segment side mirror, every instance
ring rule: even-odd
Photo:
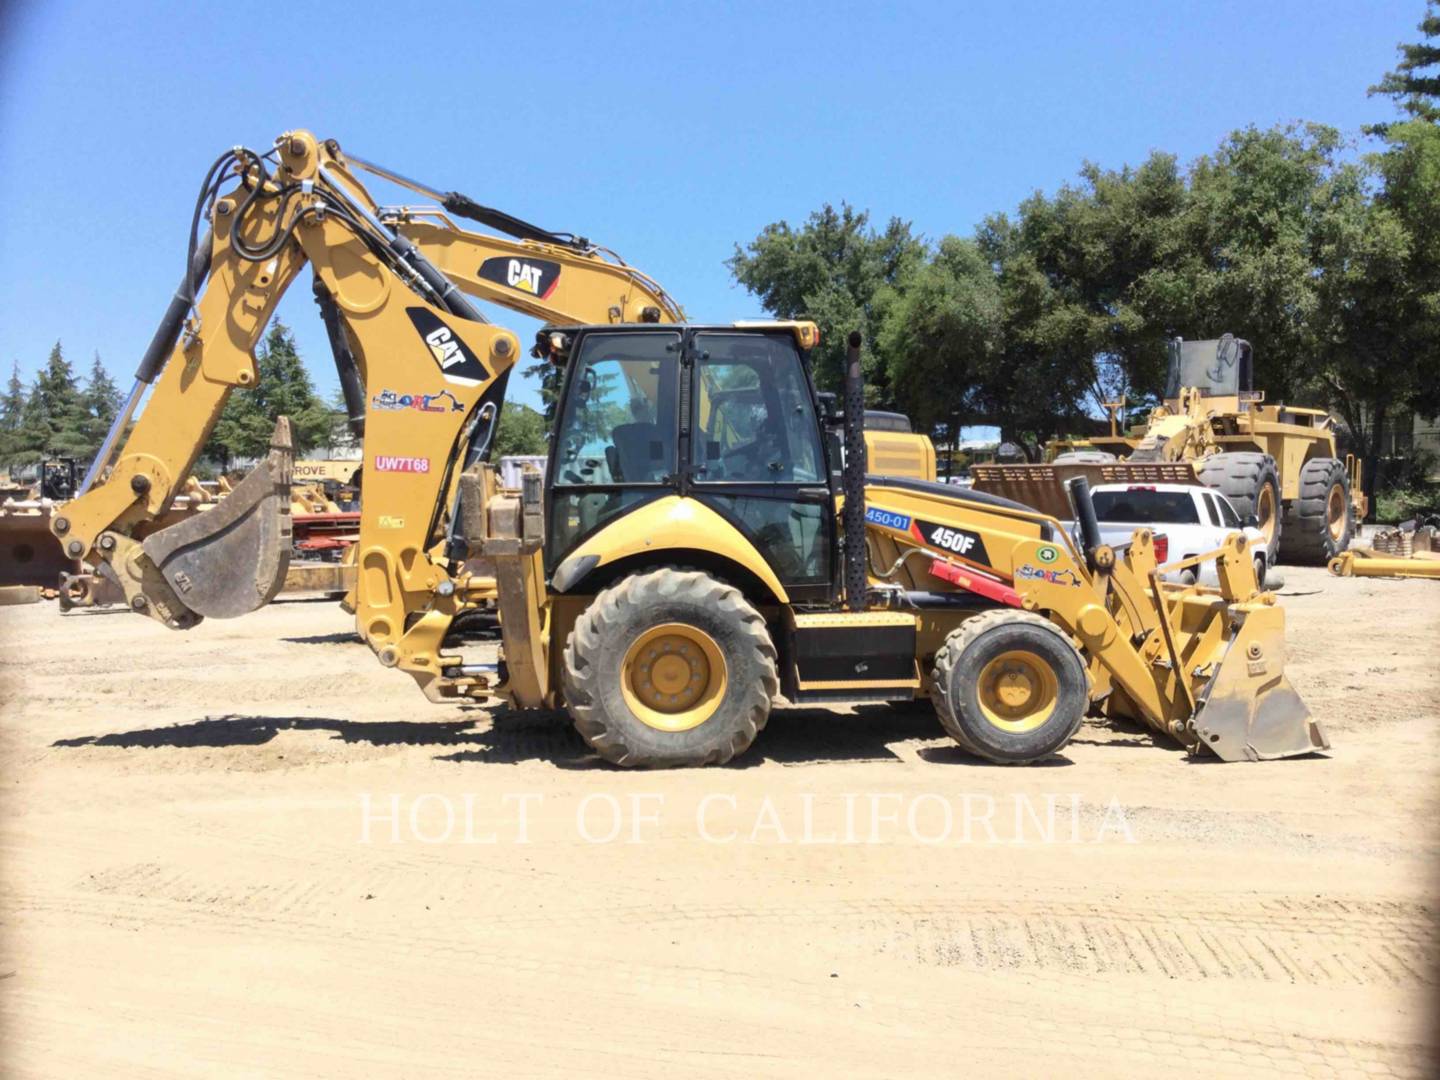
[[[1245,515],[1242,521],[1242,525],[1249,528],[1260,528],[1260,521],[1254,513]]]
[[[828,425],[836,423],[838,419],[837,398],[836,394],[829,392],[817,392],[818,396],[822,422]]]

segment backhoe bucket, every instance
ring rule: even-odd
[[[290,490],[293,453],[289,420],[282,416],[276,423],[269,454],[216,507],[152,534],[142,542],[144,551],[186,607],[202,617],[230,618],[245,614],[267,604],[282,588],[289,565],[292,541]]]
[[[1300,755],[1329,748],[1329,742],[1317,722],[1311,719],[1309,710],[1284,675],[1284,610],[1268,605],[1248,610],[1229,644],[1208,687],[1204,691],[1193,724],[1201,745],[1225,761],[1254,761]]]

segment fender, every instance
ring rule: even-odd
[[[570,553],[556,569],[552,582],[557,591],[566,592],[594,570],[642,553],[652,560],[666,549],[700,549],[728,559],[756,576],[782,605],[789,603],[789,596],[772,569],[737,528],[712,509],[695,499],[673,495],[648,503],[604,527]]]

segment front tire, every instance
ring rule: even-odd
[[[1089,706],[1089,686],[1084,662],[1070,640],[1050,621],[1034,614],[1012,610],[993,610],[971,618],[950,634],[936,655],[931,692],[942,726],[966,751],[993,762],[1006,764],[1035,762],[1056,753],[1074,736]]]
[[[1301,470],[1299,497],[1286,509],[1283,541],[1280,550],[1286,561],[1304,565],[1324,565],[1349,547],[1355,525],[1349,478],[1343,462],[1334,458],[1316,458],[1305,463]]]
[[[1219,453],[1200,460],[1194,467],[1201,483],[1223,494],[1242,521],[1250,514],[1258,519],[1260,531],[1264,534],[1267,563],[1274,565],[1281,544],[1282,520],[1279,476],[1275,460],[1270,455],[1254,452]]]
[[[563,685],[566,703],[581,737],[606,761],[630,767],[671,767],[723,764],[747,749],[764,726],[779,688],[775,650],[762,618],[736,589],[700,572],[664,569],[628,577],[600,593],[577,621],[566,646]]]

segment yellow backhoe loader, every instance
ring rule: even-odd
[[[867,475],[858,334],[849,340],[841,449],[826,437],[826,417],[808,365],[819,332],[808,321],[699,326],[649,317],[619,279],[614,322],[545,328],[535,349],[564,373],[547,472],[526,474],[520,492],[502,490],[486,456],[520,344],[511,332],[486,322],[465,297],[499,287],[555,296],[559,286],[528,256],[500,282],[466,260],[462,231],[441,216],[383,212],[356,176],[361,169],[409,183],[301,130],[284,134],[267,155],[236,147],[214,163],[197,199],[185,278],[140,367],[135,391],[76,497],[51,524],[69,555],[109,569],[131,608],[175,629],[256,609],[273,597],[287,569],[291,459],[287,421],[278,422],[270,455],[213,510],[162,529],[151,527],[180,487],[230,393],[255,386],[254,348],[283,292],[308,264],[356,420],[364,420],[364,486],[352,605],[358,631],[382,664],[409,673],[431,701],[501,698],[520,708],[564,706],[597,753],[619,765],[692,765],[727,761],[755,739],[781,690],[790,701],[932,700],[942,725],[968,750],[996,762],[1030,762],[1061,749],[1091,710],[1140,721],[1194,751],[1248,761],[1306,753],[1329,744],[1284,675],[1283,611],[1259,588],[1241,537],[1198,559],[1216,562],[1219,589],[1162,584],[1147,531],[1122,550],[1103,545],[1083,478],[1069,488],[1084,542],[1076,543],[1053,518],[1009,501],[910,477]],[[498,660],[472,652],[466,623],[494,596],[503,640]],[[453,254],[443,271],[410,236],[420,218],[457,234],[424,242]],[[147,386],[150,398],[121,446],[119,437]],[[473,558],[491,560],[493,581],[465,569]],[[476,205],[447,195],[450,214]]]
[[[1324,410],[1264,404],[1264,393],[1253,389],[1251,344],[1227,334],[1215,341],[1170,341],[1166,394],[1141,432],[1121,432],[1116,421],[1124,402],[1107,403],[1111,434],[1088,437],[1085,446],[1068,448],[1041,465],[978,466],[973,469],[976,489],[1013,498],[1056,514],[1064,514],[1064,481],[1083,474],[1089,482],[1124,483],[1184,482],[1202,484],[1222,492],[1242,519],[1252,517],[1265,536],[1269,561],[1324,565],[1347,547],[1367,508],[1356,457],[1341,458],[1329,415]]]

